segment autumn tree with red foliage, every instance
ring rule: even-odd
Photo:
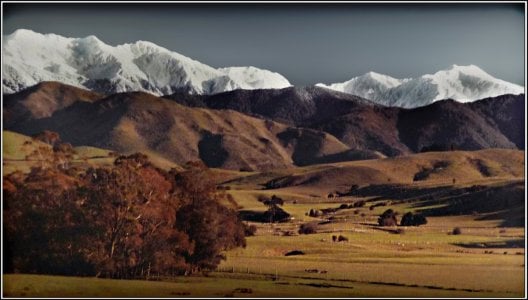
[[[191,272],[213,269],[225,258],[221,252],[237,247],[245,247],[245,226],[238,217],[237,211],[222,204],[231,201],[225,193],[217,193],[215,185],[208,174],[208,169],[201,165],[190,164],[185,172],[171,173],[176,189],[177,196],[186,204],[177,212],[176,227],[186,233],[194,243],[195,247],[194,252],[184,256],[191,267]]]
[[[36,168],[26,175],[16,173],[4,178],[4,200],[5,260],[7,272],[41,273],[71,275],[90,275],[119,278],[147,278],[152,274],[175,275],[213,269],[224,259],[222,252],[233,247],[245,246],[244,227],[235,210],[226,206],[229,201],[224,193],[217,192],[205,167],[191,164],[185,172],[172,171],[168,173],[153,166],[143,154],[118,157],[112,167],[91,168],[78,172],[69,172],[60,167]]]

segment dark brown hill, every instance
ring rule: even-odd
[[[439,101],[427,106],[413,109],[380,106],[361,98],[317,87],[293,88],[274,90],[239,90],[208,96],[173,94],[170,100],[143,93],[125,93],[111,95],[103,99],[97,94],[57,83],[43,83],[4,98],[4,128],[30,135],[46,129],[59,132],[64,139],[78,145],[90,145],[124,152],[139,151],[154,153],[180,164],[192,159],[201,159],[213,167],[260,170],[280,167],[299,166],[321,163],[400,155],[423,151],[470,150],[493,148],[524,149],[524,96],[505,95],[465,104],[452,101]]]
[[[57,131],[64,141],[70,142],[75,145],[87,145],[109,149],[125,153],[140,151],[147,154],[151,153],[165,158],[181,165],[188,161],[202,159],[208,166],[239,170],[264,170],[312,164],[319,162],[333,162],[353,158],[376,158],[381,156],[371,152],[350,152],[350,148],[331,135],[317,130],[293,127],[272,121],[255,118],[230,110],[216,110],[186,107],[169,100],[153,96],[149,94],[136,92],[115,94],[95,102],[78,101],[46,118],[32,119],[8,126],[7,129],[30,135],[46,130]]]
[[[469,105],[449,100],[444,100],[422,107],[409,110],[401,110],[399,114],[397,126],[401,142],[408,146],[413,152],[420,152],[428,150],[447,150],[451,149],[470,150],[475,150],[491,148],[508,148],[513,149],[517,148],[515,144],[507,138],[497,125],[489,121],[487,117]],[[510,124],[516,130],[520,130],[518,124]],[[497,110],[495,114],[501,114],[502,110]],[[494,101],[500,101],[499,98]]]
[[[481,114],[486,117],[488,122],[495,125],[504,135],[520,149],[525,149],[525,114],[526,110],[525,97],[524,95],[502,95],[504,96],[483,99],[469,104],[470,107]]]
[[[259,116],[287,124],[304,125],[328,120],[354,110],[359,106],[378,106],[369,101],[356,96],[327,89],[313,86],[308,87],[292,87],[280,89],[237,90],[206,96],[195,95],[191,96],[179,93],[167,97],[179,103],[191,106],[206,107],[216,109],[232,109],[250,115]]]
[[[465,104],[452,101],[439,101],[427,106],[411,109],[380,106],[361,98],[317,87],[296,88],[296,87],[277,90],[239,90],[208,96],[189,96],[178,94],[169,96],[174,100],[187,105],[223,109],[231,109],[251,115],[328,132],[336,137],[353,149],[377,151],[389,156],[432,150],[442,151],[451,149],[470,150],[493,148],[513,148],[524,149],[524,96],[505,95]]]
[[[78,101],[87,102],[93,102],[104,97],[100,94],[68,85],[56,82],[42,82],[36,85],[17,93],[9,95],[4,95],[3,102],[3,106],[4,126],[18,123],[32,119],[36,119],[49,117],[55,112],[69,106]]]

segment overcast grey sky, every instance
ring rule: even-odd
[[[54,33],[71,37],[96,36],[108,44],[115,45],[138,40],[147,40],[215,67],[250,65],[279,72],[296,85],[306,85],[322,82],[340,82],[369,71],[373,71],[401,78],[413,77],[447,68],[453,64],[475,64],[494,76],[524,86],[524,4],[381,4],[293,4],[287,5],[257,4],[126,4],[12,4],[4,2],[3,34],[9,34],[20,28],[30,29],[41,33]]]

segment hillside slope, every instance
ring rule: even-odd
[[[350,148],[329,134],[311,129],[292,127],[276,122],[250,117],[235,111],[191,108],[180,105],[173,101],[156,97],[145,93],[136,92],[116,94],[93,103],[79,101],[47,118],[34,119],[8,126],[7,129],[31,135],[47,129],[58,132],[63,139],[76,145],[86,145],[104,148],[126,153],[138,151],[154,153],[178,164],[183,164],[190,160],[202,160],[210,167],[251,170],[263,170],[311,164],[323,161],[339,161],[355,156],[360,159],[381,157],[372,151],[350,153]]]
[[[4,125],[7,126],[33,119],[49,117],[55,112],[69,106],[78,101],[87,102],[93,102],[104,97],[97,93],[82,89],[72,86],[55,82],[41,82],[18,93],[5,95],[3,99],[3,109]]]
[[[240,90],[208,96],[192,96],[176,94],[170,96],[174,101],[190,106],[206,107],[216,109],[232,109],[250,115],[319,130],[332,134],[352,149],[377,151],[389,156],[419,152],[425,149],[444,150],[452,147],[462,150],[471,150],[491,148],[513,148],[524,149],[524,95],[504,95],[468,103],[460,103],[452,100],[438,101],[432,104],[412,109],[382,106],[358,97],[318,87],[308,87],[302,88],[294,87],[277,90]]]
[[[392,197],[398,197],[398,187],[415,188],[434,186],[466,185],[475,182],[494,182],[520,180],[524,179],[524,153],[518,150],[498,149],[488,149],[476,151],[452,151],[420,153],[390,158],[336,163],[302,167],[290,170],[278,170],[274,173],[261,173],[230,180],[226,184],[236,189],[239,184],[264,187],[270,189],[279,189],[285,193],[288,192],[325,197],[327,193],[336,191],[347,192],[354,185],[366,189],[377,186],[392,188]]]

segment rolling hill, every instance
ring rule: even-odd
[[[381,106],[361,98],[327,89],[314,87],[259,90],[239,90],[207,96],[201,95],[175,94],[167,99],[140,92],[115,94],[105,97],[99,94],[54,82],[44,82],[28,89],[5,97],[4,116],[6,129],[32,135],[46,129],[59,132],[65,140],[74,144],[101,147],[121,152],[140,151],[156,155],[178,164],[191,160],[202,159],[208,166],[238,170],[259,170],[333,162],[403,155],[425,151],[474,150],[491,148],[524,149],[524,95],[505,95],[469,103],[450,101],[439,101],[427,106],[411,109]]]
[[[464,150],[472,150],[492,148],[524,149],[524,121],[525,99],[524,95],[504,95],[468,103],[462,103],[451,100],[439,101],[429,105],[412,109],[382,106],[358,97],[318,87],[292,88],[276,90],[239,90],[208,96],[193,96],[178,94],[171,95],[170,98],[180,103],[190,106],[206,107],[216,109],[232,109],[246,114],[323,131],[331,134],[353,149],[377,151],[389,156],[414,153],[429,149],[442,150],[453,148]]]
[[[252,182],[261,188],[284,189],[308,195],[314,193],[324,197],[329,192],[336,191],[347,192],[353,184],[363,188],[370,185],[406,185],[417,186],[440,185],[453,185],[453,178],[457,184],[466,184],[481,181],[497,181],[522,179],[524,175],[524,156],[522,151],[503,149],[487,149],[476,151],[453,151],[421,153],[389,158],[335,163],[304,167],[293,170],[278,170],[274,173],[262,173],[230,180],[226,184],[236,188],[237,184]],[[420,177],[416,175],[422,173],[427,173],[426,176]]]
[[[4,95],[3,102],[3,108],[4,126],[8,127],[15,124],[34,119],[49,117],[55,112],[69,106],[78,101],[87,102],[93,102],[102,98],[103,96],[97,93],[75,87],[57,82],[42,82],[23,90],[19,93]]]
[[[138,151],[158,155],[179,165],[191,160],[203,160],[208,166],[237,170],[264,170],[325,162],[383,157],[378,153],[371,151],[354,151],[334,137],[326,133],[312,129],[294,127],[271,121],[252,117],[230,110],[216,110],[186,107],[168,99],[164,99],[145,93],[136,92],[115,94],[93,102],[71,100],[60,110],[55,110],[56,105],[49,109],[53,114],[47,117],[29,117],[17,122],[7,124],[6,129],[29,135],[33,135],[44,130],[50,130],[58,132],[64,141],[77,145],[93,146],[125,153]],[[43,85],[35,90],[45,89],[48,85]],[[77,92],[76,88],[61,86],[65,89],[70,88]],[[24,103],[25,98],[14,98]],[[74,99],[79,98],[73,91]],[[18,92],[11,97],[20,96]]]

